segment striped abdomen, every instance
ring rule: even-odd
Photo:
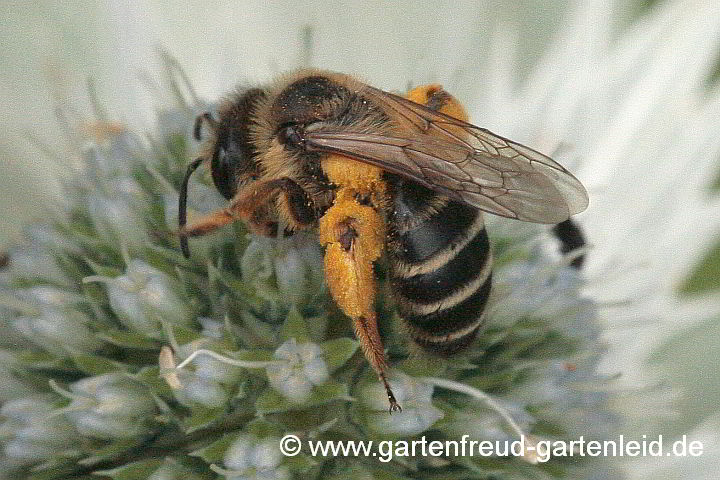
[[[491,290],[491,252],[481,212],[464,204],[450,200],[416,184],[400,181],[392,182],[391,239],[388,246],[388,255],[391,266],[391,280],[399,312],[407,324],[414,341],[428,351],[440,354],[451,354],[469,345],[474,338],[482,322],[482,314]]]

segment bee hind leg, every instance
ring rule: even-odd
[[[356,336],[367,359],[384,385],[390,405],[390,412],[401,410],[387,380],[388,365],[382,341],[378,329],[374,303],[376,289],[372,263],[380,257],[384,244],[384,222],[375,209],[369,206],[360,204],[350,199],[345,199],[334,204],[319,221],[320,240],[326,247],[324,260],[326,276],[331,295],[342,311],[352,319]]]

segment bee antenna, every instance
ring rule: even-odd
[[[179,214],[178,216],[180,232],[180,243],[182,252],[185,258],[189,258],[190,254],[187,237],[182,231],[186,224],[187,216],[187,189],[190,176],[198,167],[204,159],[204,157],[199,157],[192,162],[188,167],[180,189],[179,200]]]
[[[209,112],[205,112],[205,113],[198,115],[195,120],[193,131],[193,136],[197,141],[201,141],[202,125],[203,123],[207,123],[210,127],[213,132],[216,132],[218,127],[218,122],[213,118]]]

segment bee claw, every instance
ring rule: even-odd
[[[391,414],[394,412],[402,412],[402,409],[400,405],[395,401],[391,401],[389,409],[389,413]]]

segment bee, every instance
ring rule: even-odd
[[[537,151],[470,124],[464,107],[438,84],[416,87],[404,97],[374,88],[348,75],[320,70],[302,70],[285,76],[266,86],[236,91],[219,104],[216,119],[208,112],[197,117],[194,134],[199,141],[204,125],[210,134],[199,157],[189,165],[180,193],[179,230],[182,252],[189,257],[187,237],[203,235],[231,222],[243,220],[254,233],[267,236],[290,235],[302,229],[315,229],[325,250],[324,269],[331,296],[352,322],[364,354],[385,387],[391,412],[401,410],[387,380],[388,366],[374,308],[376,289],[373,264],[384,254],[388,260],[390,282],[397,306],[413,341],[428,352],[447,356],[468,347],[480,329],[492,282],[492,257],[482,212],[528,222],[560,224],[570,228],[569,243],[581,240],[567,219],[588,207],[588,194],[580,182],[561,165]],[[230,205],[186,225],[187,182],[192,172],[203,162],[208,162],[214,184]]]

